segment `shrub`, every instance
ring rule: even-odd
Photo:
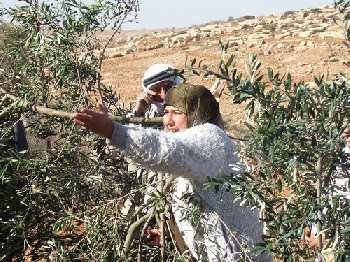
[[[254,26],[245,24],[240,28],[243,30],[249,30],[254,29]]]
[[[74,126],[71,119],[58,118],[25,110],[21,119],[24,108],[12,100],[18,100],[23,103],[52,108],[57,110],[76,111],[83,107],[91,108],[95,102],[93,97],[99,96],[107,108],[115,99],[117,95],[107,87],[100,84],[99,70],[101,66],[104,47],[94,33],[108,28],[118,33],[120,21],[124,21],[123,17],[137,10],[137,1],[100,1],[90,6],[66,0],[53,4],[43,3],[39,5],[29,3],[6,12],[18,26],[2,25],[2,32],[6,37],[1,39],[2,56],[7,58],[9,62],[2,60],[1,66],[4,77],[0,83],[1,91],[1,107],[0,128],[1,132],[0,141],[0,245],[2,261],[24,260],[24,255],[39,259],[62,261],[77,260],[122,260],[125,256],[123,249],[129,225],[136,221],[123,213],[124,203],[131,199],[136,205],[144,186],[136,175],[127,171],[127,163],[119,152],[109,153],[104,140]],[[25,118],[27,134],[34,138],[29,139],[30,151],[17,152],[13,146],[12,126]],[[159,250],[143,250],[146,261],[150,255],[154,256]],[[116,107],[111,113],[122,116],[127,113]],[[32,141],[46,146],[33,150]],[[135,243],[142,243],[142,235],[134,238]],[[137,257],[137,252],[131,252],[129,258]],[[101,56],[95,56],[96,50],[101,51]]]
[[[255,16],[250,15],[246,15],[242,17],[242,20],[250,20],[255,19]]]
[[[135,261],[141,258],[145,261],[161,261],[161,256],[176,260],[179,255],[170,239],[166,242],[167,248],[162,254],[161,248],[145,246],[145,236],[149,224],[154,220],[147,218],[151,215],[143,210],[157,205],[157,212],[164,212],[167,207],[169,192],[152,195],[148,205],[142,206],[148,183],[142,179],[139,172],[128,170],[128,162],[116,151],[106,147],[105,140],[75,126],[67,112],[76,112],[81,108],[93,108],[97,99],[102,100],[105,106],[110,109],[110,113],[123,119],[128,112],[115,105],[117,97],[114,91],[100,83],[104,51],[111,42],[126,17],[138,10],[138,1],[99,1],[91,5],[86,5],[73,1],[67,0],[51,4],[36,5],[29,1],[24,6],[6,11],[24,34],[13,40],[8,39],[4,48],[13,65],[1,71],[5,75],[0,83],[1,97],[0,134],[0,260],[5,261],[17,260],[92,261]],[[29,135],[30,150],[18,152],[13,147],[12,127],[23,119],[26,123],[26,131]],[[96,34],[108,28],[113,32],[112,37],[106,40],[104,46]],[[37,113],[38,108],[59,110],[58,117]],[[33,150],[32,141],[37,149]]]
[[[317,14],[322,13],[322,10],[318,8],[314,8],[309,11],[312,13],[316,13]]]
[[[294,15],[296,13],[293,11],[287,11],[283,13],[282,18],[286,18],[286,17]]]
[[[261,64],[256,55],[250,53],[246,66],[247,77],[243,79],[243,73],[238,74],[233,62],[233,55],[226,62],[223,58],[219,64],[219,73],[209,72],[205,75],[213,75],[226,80],[228,88],[233,96],[233,103],[245,103],[248,120],[246,124],[250,131],[247,142],[241,144],[240,153],[247,166],[240,177],[226,176],[221,181],[210,179],[208,185],[226,185],[228,189],[233,188],[233,193],[237,198],[245,199],[247,205],[257,207],[263,210],[263,220],[267,233],[262,243],[258,244],[256,250],[262,251],[269,250],[277,258],[287,261],[300,261],[314,258],[316,254],[310,249],[306,249],[303,244],[305,229],[317,216],[319,229],[326,234],[335,257],[340,261],[348,255],[350,250],[349,218],[350,212],[348,200],[342,200],[341,195],[329,197],[332,185],[328,182],[335,177],[346,178],[346,172],[341,173],[337,172],[343,164],[348,168],[350,161],[342,152],[344,144],[341,134],[349,124],[350,82],[346,74],[339,75],[329,82],[325,82],[322,77],[315,77],[316,88],[311,88],[303,83],[293,83],[290,73],[285,78],[268,68],[268,81],[264,81],[260,71]],[[228,45],[221,44],[222,53],[226,52]],[[317,255],[320,260],[321,256],[320,248]],[[325,207],[328,207],[327,212],[323,212]]]
[[[272,32],[274,32],[276,30],[277,26],[278,25],[274,23],[272,24],[266,24],[264,27],[264,29],[268,30]]]

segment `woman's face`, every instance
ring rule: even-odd
[[[181,131],[187,129],[187,116],[177,108],[170,105],[165,105],[164,112],[163,122],[165,130],[166,131],[176,132]]]

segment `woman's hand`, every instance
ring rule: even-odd
[[[161,246],[161,230],[159,228],[153,229],[149,227],[147,231],[148,235],[149,236],[146,236],[148,240],[147,243],[147,245],[154,246]]]
[[[86,109],[81,109],[81,113],[77,113],[73,115],[74,120],[73,121],[77,124],[85,127],[89,129],[93,132],[104,136],[109,139],[113,138],[112,137],[113,131],[113,124],[111,120],[109,119],[108,112],[106,108],[102,106],[101,102],[98,102],[97,105],[98,112]]]
[[[314,249],[312,250],[317,250],[318,248],[318,239],[315,233],[308,227],[306,227],[305,232],[305,242],[309,248]],[[322,234],[322,242],[326,241],[325,240],[325,234]]]

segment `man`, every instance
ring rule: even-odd
[[[138,95],[134,109],[134,115],[137,117],[143,116],[152,117],[158,117],[163,115],[163,103],[167,92],[175,85],[180,84],[180,77],[172,74],[175,73],[175,67],[169,64],[154,64],[146,71],[142,79],[143,92]]]

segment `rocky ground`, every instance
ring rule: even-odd
[[[219,44],[219,40],[229,43],[230,47],[227,53],[235,55],[236,68],[245,75],[244,65],[249,53],[257,53],[262,64],[261,74],[267,75],[267,67],[271,68],[282,75],[290,73],[294,82],[302,81],[310,85],[314,85],[313,80],[315,76],[323,76],[328,80],[340,72],[345,72],[349,69],[346,64],[349,58],[349,49],[344,44],[344,28],[338,11],[332,6],[324,6],[319,8],[255,17],[248,16],[224,22],[216,22],[184,28],[176,29],[129,31],[122,31],[106,51],[106,57],[102,67],[103,83],[112,87],[127,106],[134,101],[137,95],[141,90],[141,78],[148,67],[155,63],[170,63],[180,69],[184,68],[194,57],[198,61],[203,60],[202,64],[206,64],[210,70],[216,70],[221,57]],[[220,100],[221,109],[229,134],[241,137],[245,119],[243,106],[232,105],[229,93],[226,88]],[[214,84],[215,78],[190,77],[187,81],[203,84],[209,88]],[[101,37],[107,39],[109,35],[106,31]]]
[[[195,59],[207,65],[209,70],[216,71],[221,57],[219,40],[229,43],[228,55],[233,54],[235,58],[236,68],[245,75],[245,63],[249,53],[257,53],[262,64],[262,74],[267,75],[267,67],[271,68],[282,75],[290,73],[294,82],[304,82],[312,86],[314,77],[323,75],[327,80],[340,72],[347,72],[348,68],[347,64],[350,57],[349,50],[344,44],[344,29],[342,24],[335,24],[335,20],[341,22],[341,17],[332,5],[314,9],[310,9],[258,17],[244,17],[225,22],[215,22],[186,28],[132,31],[123,31],[111,42],[111,46],[107,48],[102,69],[103,83],[115,90],[126,107],[131,107],[138,93],[142,91],[141,80],[144,73],[153,63],[169,63],[181,69],[190,64],[191,60]],[[239,138],[244,137],[244,123],[246,119],[244,112],[244,105],[232,105],[229,92],[226,88],[220,99],[220,105],[227,132],[234,137]],[[186,77],[191,82],[203,84],[209,88],[213,85],[216,78]],[[33,261],[31,255],[32,250],[28,248],[25,261]],[[101,35],[101,40],[107,40],[111,33],[107,31]]]

